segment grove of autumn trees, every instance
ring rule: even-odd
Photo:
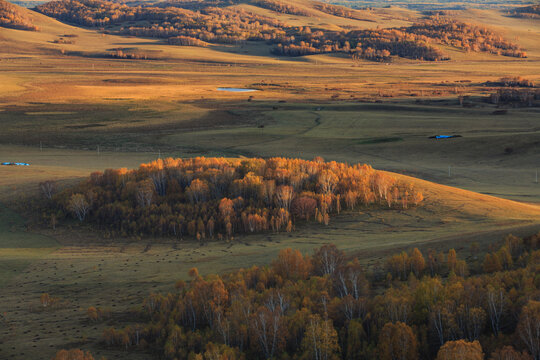
[[[72,217],[81,222],[88,222],[113,235],[125,236],[142,235],[183,237],[188,236],[199,240],[229,238],[238,233],[292,231],[297,221],[315,221],[328,224],[330,215],[363,207],[376,207],[405,209],[419,205],[423,199],[422,193],[409,184],[383,172],[377,171],[366,165],[351,165],[335,162],[326,162],[321,158],[316,158],[312,161],[284,158],[250,159],[200,158],[160,160],[143,165],[137,170],[118,169],[92,173],[88,179],[73,187],[57,192],[53,183],[45,182],[40,185],[43,196],[41,207],[43,218],[56,224],[67,217]]]
[[[79,349],[73,349],[67,350],[63,349],[59,351],[58,351],[54,357],[53,356],[52,360],[95,360],[91,353],[87,351],[83,351]],[[106,360],[103,357],[102,360]]]
[[[516,17],[525,18],[536,19],[540,19],[540,5],[531,5],[529,6],[521,7],[517,7],[513,10],[509,12],[510,15]]]
[[[426,359],[447,360],[540,360],[540,233],[522,239],[509,235],[501,247],[469,265],[452,249],[446,253],[429,251],[426,255],[415,249],[388,259],[386,267],[366,271],[356,259],[347,259],[344,253],[331,244],[322,246],[309,256],[292,249],[283,249],[270,265],[239,270],[222,276],[216,275],[201,276],[195,268],[189,271],[190,282],[177,281],[174,292],[166,294],[150,293],[134,317],[137,324],[119,328],[107,328],[103,334],[103,345],[130,351],[155,351],[164,359],[355,359],[408,360]]]
[[[435,45],[440,44],[475,52],[488,52],[505,56],[526,57],[526,53],[517,45],[506,40],[500,35],[487,28],[459,22],[437,14],[411,26],[398,28],[336,31],[299,26],[291,26],[268,16],[262,16],[241,8],[221,7],[230,4],[218,1],[203,7],[201,2],[183,1],[168,2],[155,7],[132,6],[99,0],[56,0],[37,6],[38,11],[63,21],[91,27],[107,27],[108,32],[143,37],[167,38],[170,45],[206,46],[210,43],[236,43],[248,41],[263,41],[272,46],[271,51],[276,54],[290,56],[299,56],[323,53],[345,53],[352,57],[378,61],[391,61],[392,56],[429,61],[438,61],[450,59]],[[253,0],[251,4],[283,13],[310,16],[308,11],[291,4],[274,0]],[[318,10],[346,17],[355,17],[354,13],[341,7],[316,2],[314,7]]]
[[[22,11],[19,7],[8,2],[4,0],[0,0],[0,27],[12,28],[14,29],[34,31],[38,31],[39,28],[33,24],[32,19]]]

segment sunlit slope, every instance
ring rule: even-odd
[[[540,224],[540,204],[531,204],[509,200],[449,186],[438,184],[412,177],[399,174],[394,175],[412,183],[423,191],[425,198],[425,207],[435,214],[440,213],[441,217],[450,216],[465,216],[471,219],[489,219],[502,221],[527,220]]]
[[[297,0],[290,3],[310,14],[309,16],[278,13],[278,12],[260,7],[253,4],[244,4],[234,5],[229,8],[239,8],[259,15],[278,19],[282,22],[292,26],[306,26],[337,31],[342,31],[346,29],[360,29],[385,28],[407,26],[420,17],[419,13],[397,8],[392,9],[352,10],[353,18],[341,17],[323,12],[316,8],[314,1]]]
[[[91,172],[108,168],[118,168],[122,167],[135,168],[139,163],[151,160],[156,155],[149,153],[125,153],[86,151],[72,151],[56,149],[45,149],[41,151],[31,148],[17,147],[16,155],[10,161],[26,161],[33,164],[29,167],[3,167],[0,179],[0,201],[12,201],[18,196],[39,195],[38,183],[52,178],[59,181],[86,177]],[[540,206],[536,204],[531,204],[509,200],[465,190],[395,173],[388,173],[412,183],[424,194],[425,200],[420,209],[425,209],[427,217],[441,219],[450,218],[454,221],[467,223],[473,221],[522,221],[540,223]],[[8,147],[0,147],[7,153]],[[182,155],[186,157],[191,156],[187,153]]]
[[[533,57],[536,58],[540,57],[540,20],[514,17],[509,16],[502,11],[494,10],[466,9],[468,10],[461,10],[451,11],[449,16],[464,22],[476,24],[482,26],[487,26],[493,29],[509,40],[517,42],[526,50],[529,58]]]
[[[97,31],[84,29],[66,24],[31,10],[21,8],[21,10],[26,12],[40,28],[40,32],[34,32],[6,29],[2,29],[2,33],[0,33],[0,40],[2,44],[0,51],[7,53],[31,53],[47,55],[58,55],[61,49],[68,51],[101,52],[112,46],[118,46],[122,42],[126,46],[140,42],[140,39],[133,39],[109,36],[102,34]],[[54,41],[69,34],[75,44],[55,44]],[[152,43],[156,41],[148,41]]]

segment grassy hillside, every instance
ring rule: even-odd
[[[58,0],[37,6],[38,11],[63,21],[89,27],[106,27],[108,33],[145,37],[165,38],[170,45],[208,46],[210,42],[216,44],[242,43],[248,41],[263,42],[269,45],[270,52],[280,55],[299,56],[318,54],[343,54],[356,58],[390,63],[396,57],[416,60],[437,61],[447,61],[452,57],[434,44],[443,45],[470,52],[486,52],[499,55],[523,58],[527,57],[526,52],[516,43],[503,39],[501,35],[486,28],[460,22],[437,14],[420,19],[412,26],[382,29],[362,29],[351,26],[330,30],[324,27],[291,26],[272,14],[262,16],[241,7],[230,7],[230,2],[203,3],[183,2],[161,3],[156,7],[131,6],[96,0],[66,1]],[[257,0],[248,5],[270,10],[274,13],[304,16],[306,21],[319,16],[306,8],[306,4],[324,14],[365,22],[367,15],[343,8],[318,2],[300,3],[285,3],[274,0]],[[118,48],[111,56],[121,58],[152,58],[152,54],[148,54],[128,48]]]

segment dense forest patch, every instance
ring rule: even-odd
[[[57,222],[68,217],[73,217],[82,222],[87,221],[110,233],[123,236],[136,235],[173,236],[181,238],[187,236],[203,240],[209,238],[231,238],[234,234],[267,231],[292,231],[296,222],[315,220],[320,223],[328,224],[330,215],[345,209],[372,206],[405,209],[420,204],[423,198],[422,193],[409,184],[396,179],[367,165],[351,165],[334,162],[325,162],[319,158],[312,161],[280,158],[258,159],[193,158],[189,159],[165,159],[142,165],[136,170],[117,169],[92,174],[89,179],[76,186],[57,193],[55,184],[51,182],[42,182],[41,187],[45,202],[42,209],[44,218],[55,227]]]
[[[510,12],[511,16],[523,18],[540,19],[540,5],[530,5],[532,6],[520,7],[519,7]]]
[[[331,244],[322,246],[309,256],[291,249],[283,249],[269,266],[256,266],[222,275],[201,276],[196,268],[190,269],[190,282],[177,281],[175,291],[167,294],[151,293],[133,315],[137,323],[121,328],[110,327],[103,331],[103,345],[133,351],[154,351],[163,359],[378,359],[386,360],[449,359],[531,360],[540,358],[538,325],[540,321],[539,281],[540,261],[540,234],[522,238],[508,235],[499,248],[495,247],[478,261],[478,249],[471,247],[471,263],[459,258],[454,248],[444,253],[431,250],[424,254],[416,248],[387,258],[385,267],[369,271],[362,267],[357,259],[347,259],[346,254]],[[102,321],[92,306],[88,311],[90,321]]]

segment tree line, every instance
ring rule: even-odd
[[[528,55],[516,44],[504,39],[501,35],[483,26],[478,26],[449,19],[436,15],[423,22],[412,26],[406,30],[410,33],[429,38],[441,44],[448,45],[468,51],[479,52],[487,52],[499,55],[524,58]]]
[[[178,281],[174,292],[166,294],[152,293],[145,299],[139,312],[139,323],[122,328],[107,328],[103,334],[103,345],[133,351],[155,351],[164,359],[347,359],[415,360],[420,359],[453,360],[540,360],[540,233],[523,239],[508,235],[499,248],[487,253],[483,259],[473,260],[480,254],[476,251],[471,262],[460,259],[453,249],[443,254],[430,249],[426,255],[416,249],[389,257],[385,267],[368,271],[355,259],[347,259],[344,253],[331,244],[322,246],[310,256],[286,248],[267,266],[255,266],[223,275],[200,276],[196,268],[190,269],[190,282]]]
[[[512,16],[522,18],[539,19],[540,19],[540,5],[529,5],[531,6],[519,7],[518,7],[508,13]]]
[[[231,238],[235,234],[268,231],[292,231],[296,223],[303,221],[315,221],[327,225],[331,215],[340,213],[344,209],[351,210],[370,206],[405,209],[419,205],[423,199],[422,193],[411,184],[398,180],[392,176],[373,169],[367,165],[351,165],[335,162],[325,162],[321,157],[310,161],[298,159],[279,158],[261,159],[233,159],[200,157],[188,159],[161,159],[141,166],[136,170],[113,169],[92,173],[89,178],[76,186],[58,192],[54,182],[44,182],[40,184],[44,200],[40,207],[43,218],[53,226],[70,218],[88,222],[112,235],[129,236],[148,235],[198,238],[198,240]]]
[[[353,57],[377,61],[391,61],[392,56],[431,61],[438,61],[450,59],[436,46],[442,44],[473,52],[488,52],[505,56],[526,57],[526,53],[517,45],[504,39],[501,35],[486,28],[460,22],[436,15],[432,16],[417,24],[407,27],[384,29],[334,31],[300,26],[290,26],[270,17],[258,15],[243,9],[212,7],[199,8],[195,11],[184,8],[185,2],[166,3],[160,7],[131,6],[98,0],[55,0],[37,7],[38,11],[61,20],[85,26],[110,27],[109,32],[144,37],[167,38],[171,44],[186,44],[205,47],[207,43],[236,43],[248,41],[264,41],[273,46],[271,51],[278,55],[297,56],[324,53],[345,53]],[[304,9],[292,9],[293,5],[273,0],[257,0],[254,5],[275,9],[281,12],[296,14]],[[324,4],[317,7],[333,13],[340,10]]]
[[[530,89],[508,88],[500,88],[495,92],[489,95],[488,99],[491,103],[499,105],[503,104],[507,104],[515,106],[530,106],[528,107],[537,106],[540,104],[540,89]]]
[[[536,87],[535,83],[528,79],[524,78],[520,76],[506,76],[508,77],[503,77],[496,81],[488,81],[484,83],[487,86],[510,87],[517,87],[532,88]]]
[[[0,0],[0,27],[12,28],[14,29],[34,31],[39,31],[39,27],[33,24],[32,19],[26,14],[17,6],[10,3],[4,0]]]

